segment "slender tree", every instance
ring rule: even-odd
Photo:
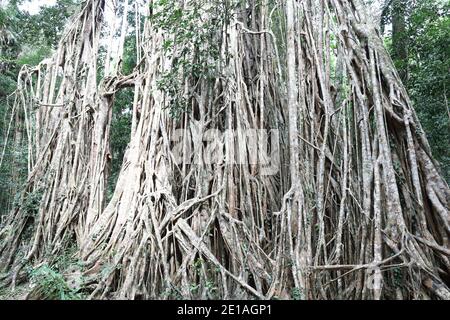
[[[392,45],[394,49],[393,52],[393,59],[398,62],[398,69],[399,75],[401,79],[405,84],[408,79],[408,36],[406,23],[406,19],[408,15],[407,12],[408,1],[404,0],[393,0],[391,5],[392,7],[391,11],[392,13]]]

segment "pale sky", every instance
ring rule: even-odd
[[[18,7],[22,10],[28,11],[31,14],[35,14],[39,12],[39,8],[44,5],[51,6],[55,4],[56,2],[56,0],[28,0],[30,1],[26,1]]]
[[[55,4],[57,0],[28,0],[18,7],[22,10],[28,11],[31,14],[35,14],[39,12],[39,8],[44,5],[51,6]],[[373,8],[375,12],[378,11],[379,7],[381,7],[381,5],[382,1],[378,0],[373,0]]]

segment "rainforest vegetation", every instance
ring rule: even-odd
[[[295,300],[356,299],[450,299],[450,106],[450,4],[449,0],[58,0],[39,7],[33,0],[0,0],[0,299],[291,299]]]

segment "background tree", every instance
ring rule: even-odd
[[[386,0],[382,23],[382,29],[386,30],[385,39],[400,76],[408,89],[429,140],[434,155],[441,164],[442,171],[449,182],[450,178],[450,160],[448,151],[450,138],[450,118],[448,101],[449,97],[448,88],[450,84],[450,61],[449,57],[450,49],[450,33],[449,29],[450,17],[450,5],[448,1],[436,0],[418,0],[414,1],[402,0]]]
[[[35,66],[45,58],[49,56],[57,44],[68,19],[75,11],[79,0],[58,0],[54,6],[43,6],[37,14],[32,15],[19,9],[19,5],[26,1],[7,1],[0,8],[0,128],[1,132],[0,139],[0,217],[10,210],[19,190],[24,182],[28,173],[27,164],[27,149],[24,132],[23,111],[16,112],[13,119],[11,119],[12,106],[14,102],[12,95],[17,88],[17,78],[20,70],[24,65]],[[8,140],[13,143],[7,144]]]

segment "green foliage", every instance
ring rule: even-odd
[[[394,63],[398,69],[407,74],[407,78],[404,81],[414,105],[421,123],[427,135],[434,157],[440,162],[443,175],[450,181],[450,156],[448,152],[450,145],[450,120],[448,106],[450,95],[450,2],[439,0],[420,0],[418,1],[405,1],[406,30],[401,36],[405,37],[404,42],[408,49],[408,59],[394,59]],[[391,53],[395,53],[391,36],[387,35],[385,39],[385,43]],[[392,8],[385,13],[384,20],[385,24],[389,22],[389,15]]]
[[[111,199],[115,188],[122,164],[126,149],[130,140],[131,133],[132,115],[134,91],[130,89],[124,89],[116,94],[114,103],[111,130],[111,140],[110,144],[112,155],[112,159],[110,181],[108,184],[108,199]]]
[[[176,300],[182,300],[183,298],[182,294],[181,293],[176,287],[171,287],[173,288],[168,289],[163,293],[161,298],[165,300],[171,299]]]
[[[30,46],[24,47],[24,50],[23,50],[21,55],[17,58],[16,63],[21,66],[24,65],[32,65],[30,66],[38,65],[40,62],[51,54],[51,50],[50,47],[40,45],[35,47],[34,46]]]
[[[192,294],[197,294],[198,292],[198,288],[199,290],[200,286],[199,284],[191,284],[189,289]]]
[[[196,274],[199,275],[200,275],[202,268],[202,267],[204,263],[203,259],[199,258],[194,261],[194,266],[193,264]]]
[[[56,46],[68,18],[74,11],[80,0],[58,0],[55,6],[43,6],[37,15],[33,15],[19,10],[18,5],[19,1],[9,1],[8,5],[0,8],[0,133],[0,153],[2,152],[7,140],[6,134],[11,115],[11,100],[8,105],[8,97],[12,95],[16,89],[18,72],[23,65],[36,65],[51,54],[52,49]],[[27,176],[27,150],[23,139],[25,135],[20,113],[18,118],[13,119],[12,125],[4,160],[0,169],[0,216],[11,209],[14,194],[18,192]],[[34,197],[27,195],[26,205],[28,213],[33,214],[36,205]]]
[[[107,198],[111,199],[114,191],[123,161],[126,149],[130,140],[131,132],[134,92],[133,88],[125,88],[116,93],[115,98],[112,115],[111,128],[111,140],[110,144],[112,157],[111,169],[107,193]],[[124,74],[131,74],[137,65],[136,38],[136,23],[135,19],[129,19],[129,24],[133,30],[125,39],[124,48],[124,52],[122,60],[122,68],[121,72]],[[104,59],[106,55],[105,51],[101,50],[100,55],[100,59]],[[103,77],[103,70],[99,70],[97,77],[100,79]],[[103,65],[103,63],[98,64]]]
[[[210,298],[214,299],[218,297],[218,286],[214,279],[215,276],[220,273],[220,268],[216,267],[213,265],[205,261],[201,257],[195,259],[193,264],[193,268],[196,275],[200,280],[204,275],[206,276],[204,285],[207,293]],[[200,283],[192,283],[189,289],[192,294],[199,294]]]
[[[450,155],[448,151],[450,142],[450,118],[448,114],[448,103],[450,96],[450,2],[429,1],[419,1],[410,18],[409,25],[409,69],[410,77],[408,83],[408,87],[421,121],[427,134],[435,157],[441,162],[443,172],[447,179],[450,180]]]
[[[218,288],[215,282],[210,280],[207,280],[206,283],[206,288],[208,293],[211,297],[215,297],[216,296],[218,292]]]
[[[169,101],[170,113],[174,118],[178,118],[183,112],[189,111],[189,103],[192,93],[185,92],[184,84],[187,79],[195,82],[202,79],[212,79],[218,76],[217,64],[219,59],[220,43],[218,43],[216,33],[221,31],[221,26],[228,22],[230,9],[227,1],[218,0],[214,1],[205,1],[191,0],[186,2],[184,8],[180,7],[180,2],[172,0],[161,0],[152,2],[151,7],[152,14],[150,18],[154,26],[164,34],[163,51],[166,57],[173,60],[171,69],[162,74],[158,82],[158,89],[164,92]]]
[[[31,15],[27,13],[22,13],[21,25],[27,32],[23,34],[23,40],[28,43],[34,44],[38,43],[45,46],[51,47],[55,47],[64,29],[67,20],[77,9],[80,2],[79,0],[58,0],[54,6],[42,6],[37,15]]]
[[[79,270],[83,270],[83,263],[79,258],[77,254],[78,252],[78,248],[76,242],[72,239],[68,238],[64,247],[67,248],[63,253],[55,257],[52,261],[52,267],[57,271],[61,272],[65,270],[72,270],[74,269]]]
[[[27,150],[25,146],[15,144],[11,136],[7,146],[4,160],[0,169],[0,216],[4,214],[14,206],[19,206],[21,202],[20,201],[21,196],[20,192],[26,179],[27,173]],[[1,135],[0,138],[0,145],[2,152],[5,142],[5,136]]]
[[[79,300],[83,298],[81,294],[75,289],[70,288],[67,284],[62,274],[56,271],[52,268],[46,264],[30,271],[30,275],[31,283],[35,286],[36,290],[44,299],[53,300]]]
[[[22,205],[24,209],[27,213],[28,215],[33,216],[37,214],[40,205],[43,194],[43,189],[39,189],[32,192],[27,192],[22,202]]]
[[[17,72],[15,60],[20,51],[20,38],[19,33],[20,29],[16,26],[20,23],[20,13],[16,6],[10,5],[3,8],[0,7],[0,81],[9,86],[0,89],[0,104],[4,103],[4,98],[11,93],[15,88],[11,86],[11,82],[15,83],[15,79]]]
[[[131,74],[136,66],[137,65],[136,46],[136,39],[134,31],[132,34],[125,38],[124,48],[123,63],[122,70],[124,74]]]
[[[79,0],[58,0],[55,6],[43,6],[37,15],[31,15],[26,12],[20,11],[17,5],[14,1],[4,8],[0,8],[0,62],[5,68],[5,63],[9,64],[7,69],[14,69],[11,75],[15,78],[17,75],[18,68],[24,64],[29,64],[34,65],[38,63],[45,57],[49,55],[52,48],[56,46],[62,33],[67,20],[77,7]]]
[[[16,86],[16,82],[12,79],[10,75],[6,74],[0,74],[0,97],[2,97],[7,98],[5,97],[9,95],[15,90]],[[4,99],[4,103],[6,102]]]
[[[296,287],[294,288],[292,288],[291,295],[292,299],[295,300],[302,300],[303,298],[303,294],[301,289]]]

